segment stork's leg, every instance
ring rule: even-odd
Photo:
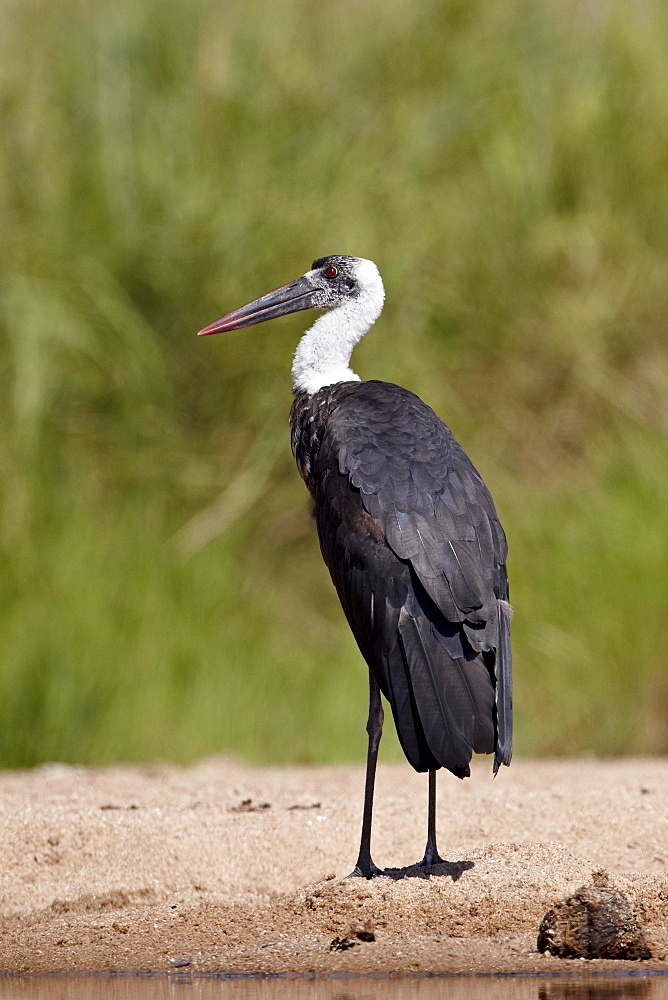
[[[444,859],[442,859],[438,853],[436,841],[436,771],[430,770],[429,775],[428,814],[428,833],[424,859],[414,867],[422,867],[429,869],[434,865],[443,863]]]
[[[374,864],[371,858],[370,847],[375,776],[379,744],[381,739],[384,716],[379,686],[371,670],[369,674],[370,699],[367,732],[369,737],[366,770],[364,805],[361,838],[359,853],[355,869],[350,875],[371,878],[375,875],[381,874],[381,870]]]

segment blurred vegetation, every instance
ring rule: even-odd
[[[321,761],[360,758],[365,750],[366,674],[323,566],[288,443],[289,362],[306,314],[226,337],[197,340],[194,332],[218,315],[304,272],[315,256],[340,251],[373,258],[381,268],[388,294],[384,316],[354,355],[359,374],[399,382],[419,393],[447,420],[489,483],[509,536],[516,669],[517,751],[526,754],[668,752],[668,672],[666,668],[666,333],[668,326],[668,20],[663,0],[420,0],[280,0],[253,3],[68,0],[0,0],[0,395],[0,763],[15,767],[49,759],[90,762],[163,757],[183,761],[222,750],[256,760]],[[384,755],[400,755],[393,736],[386,737]]]

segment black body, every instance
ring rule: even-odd
[[[329,385],[312,395],[297,392],[291,412],[292,447],[301,474],[313,498],[321,550],[352,631],[375,680],[391,706],[401,744],[409,762],[418,771],[434,771],[442,766],[460,777],[468,776],[471,753],[495,753],[494,770],[510,761],[512,746],[511,673],[506,541],[490,495],[482,479],[445,424],[416,395],[398,386],[378,381],[350,382]]]

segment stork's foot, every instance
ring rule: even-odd
[[[370,858],[364,860],[358,859],[357,863],[354,869],[348,877],[360,877],[370,879],[385,874],[384,871],[378,868]]]
[[[433,868],[442,864],[446,864],[449,863],[438,855],[436,855],[429,861],[423,858],[422,860],[408,867],[412,870],[416,870],[414,869],[423,870],[428,872]]]
[[[435,845],[428,844],[423,859],[415,864],[410,868],[421,869],[428,871],[435,866],[448,863],[439,855]]]

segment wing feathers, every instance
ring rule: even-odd
[[[321,390],[306,403],[312,443],[311,456],[297,461],[316,500],[316,518],[322,551],[358,645],[391,704],[401,744],[411,764],[419,771],[444,766],[461,776],[467,773],[472,752],[495,753],[494,769],[509,762],[512,750],[511,668],[505,538],[491,498],[479,474],[447,428],[425,404],[407,390],[381,382],[344,383]],[[293,441],[304,441],[307,431],[293,430]]]
[[[510,637],[510,620],[513,612],[507,601],[501,599],[498,604],[498,626],[499,642],[495,664],[496,684],[497,742],[494,765],[494,773],[496,774],[501,764],[509,765],[512,757],[512,687]]]
[[[399,617],[399,632],[418,711],[429,748],[442,765],[454,771],[460,770],[468,765],[472,752],[489,753],[494,750],[494,728],[492,718],[494,691],[488,672],[480,657],[454,658],[437,642],[429,623],[424,617],[414,618],[403,609]]]

